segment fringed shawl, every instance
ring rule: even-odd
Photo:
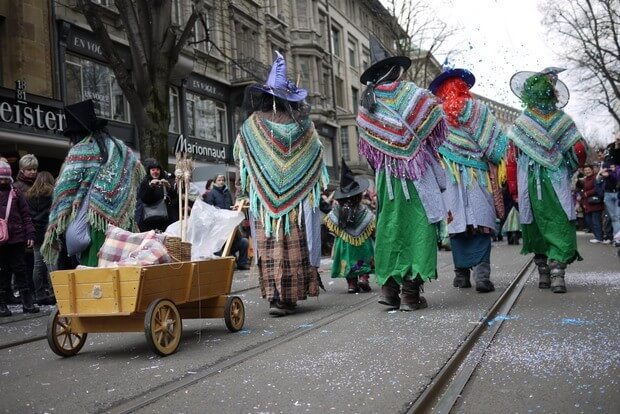
[[[58,239],[66,230],[68,224],[75,216],[92,185],[92,192],[90,190],[88,215],[91,228],[105,233],[108,223],[127,230],[135,230],[134,222],[137,191],[139,184],[145,175],[143,167],[130,149],[120,141],[108,136],[106,142],[109,160],[101,166],[102,158],[99,148],[92,138],[88,137],[71,148],[66,158],[54,190],[52,206],[50,212],[49,223],[41,251],[47,263],[54,263],[57,259],[59,251]]]
[[[364,205],[360,205],[360,208],[356,211],[353,226],[345,229],[338,226],[339,214],[339,206],[335,206],[329,214],[324,217],[324,223],[329,231],[333,233],[339,238],[352,245],[357,246],[363,245],[369,237],[371,237],[375,229],[376,224],[374,214]]]
[[[375,112],[371,113],[363,107],[360,108],[357,118],[360,136],[359,149],[360,154],[364,155],[375,170],[384,169],[394,177],[414,180],[420,177],[427,168],[429,159],[445,139],[446,131],[446,123],[442,109],[433,95],[411,82],[393,82],[376,86],[375,93],[378,105]]]
[[[458,118],[459,126],[448,125],[448,136],[438,151],[442,156],[448,174],[453,182],[459,182],[462,178],[467,185],[476,179],[481,186],[490,187],[488,176],[488,162],[498,165],[502,162],[507,148],[508,138],[503,132],[500,124],[486,105],[477,100],[469,99]]]
[[[569,159],[572,147],[579,141],[583,139],[571,118],[561,110],[557,110],[545,115],[527,108],[517,119],[508,133],[509,139],[514,142],[517,147],[537,163],[553,171],[558,170],[562,164],[574,164],[573,160]]]
[[[321,190],[327,187],[329,176],[323,161],[323,152],[321,144],[312,122],[307,118],[298,123],[293,121],[286,123],[273,122],[255,112],[244,122],[236,142],[234,151],[240,170],[241,191],[249,193],[251,212],[263,222],[267,238],[276,233],[280,226],[284,226],[284,234],[290,234],[291,221],[302,216],[289,214],[295,209],[300,206],[305,198],[309,197],[310,204],[314,209],[319,206]]]

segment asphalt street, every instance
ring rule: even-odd
[[[376,302],[377,286],[368,294],[347,294],[344,279],[329,279],[329,260],[322,261],[323,279],[328,291],[299,304],[299,313],[283,318],[268,317],[266,301],[260,298],[256,276],[253,272],[236,272],[233,289],[243,298],[247,313],[244,330],[230,334],[221,320],[185,320],[183,338],[178,352],[165,358],[153,355],[141,333],[90,334],[82,351],[72,358],[61,358],[52,353],[45,340],[0,349],[0,412],[117,412],[183,384],[181,388],[136,411],[141,412],[207,413],[404,412],[418,397],[530,257],[518,255],[519,247],[503,243],[493,243],[492,264],[496,292],[480,295],[473,290],[452,288],[452,261],[450,252],[439,252],[440,279],[424,286],[430,308],[414,312],[388,311]],[[579,238],[585,260],[569,269],[569,294],[559,295],[538,291],[531,279],[502,330],[465,390],[456,410],[464,412],[593,412],[620,412],[620,399],[616,394],[618,374],[618,318],[619,260],[611,247],[583,245],[585,235]],[[16,315],[0,325],[0,347],[27,335],[36,336],[45,331],[46,317],[23,319]],[[556,363],[533,354],[544,343]],[[572,401],[580,391],[589,401],[578,407]],[[558,393],[563,397],[563,405],[553,405]],[[579,371],[566,368],[573,363],[581,364]],[[564,351],[571,343],[575,352]],[[582,385],[590,378],[591,387]],[[528,399],[515,400],[515,394]],[[571,383],[582,387],[569,389]]]

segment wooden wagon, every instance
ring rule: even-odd
[[[88,333],[101,332],[145,332],[147,342],[154,352],[162,356],[170,355],[176,351],[182,337],[182,318],[223,318],[228,329],[233,333],[242,329],[245,319],[245,309],[240,297],[230,296],[235,259],[231,256],[205,261],[192,261],[140,267],[139,266],[69,270],[52,272],[51,277],[58,307],[50,316],[47,328],[47,338],[52,351],[61,356],[72,356],[78,353],[84,344]]]

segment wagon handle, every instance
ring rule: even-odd
[[[239,230],[237,225],[235,227],[229,236],[224,247],[222,251],[221,257],[225,257],[229,256],[235,236]],[[247,200],[243,199],[238,199],[232,209],[232,210],[241,211],[248,208]]]

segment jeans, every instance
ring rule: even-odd
[[[585,217],[587,225],[592,231],[594,235],[595,239],[600,240],[598,241],[603,241],[602,226],[602,211],[595,211],[593,212],[585,213]]]
[[[249,242],[247,238],[243,237],[238,237],[233,243],[231,247],[231,254],[235,256],[238,252],[237,266],[248,266],[248,254]]]
[[[605,192],[604,199],[605,206],[611,222],[614,236],[620,232],[620,207],[619,203],[620,195],[615,192]]]
[[[14,273],[14,278],[15,288],[20,291],[30,290],[30,285],[27,279],[25,259],[25,242],[19,243],[0,245],[0,295],[4,300],[4,292],[11,292],[11,277]]]
[[[37,300],[45,298],[51,295],[52,290],[49,278],[49,272],[56,269],[48,268],[48,267],[43,260],[43,257],[40,251],[41,245],[36,246],[36,244],[33,249],[34,256],[33,277],[35,297]]]

